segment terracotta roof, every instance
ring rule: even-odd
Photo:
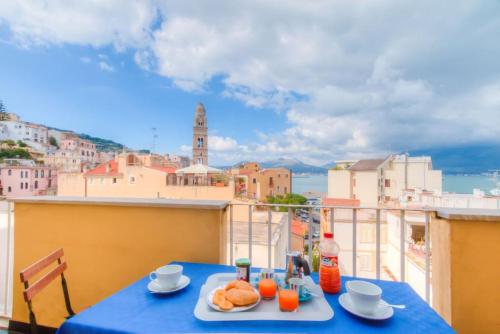
[[[349,207],[360,206],[360,201],[359,199],[355,199],[335,198],[323,198],[322,203],[322,205],[329,206],[344,206]]]
[[[100,176],[104,175],[109,176],[120,175],[119,171],[118,170],[118,163],[114,160],[112,160],[105,163],[99,165],[93,169],[90,170],[85,173],[86,176]],[[107,165],[109,169],[107,172]]]
[[[145,167],[157,170],[164,172],[168,174],[172,174],[176,172],[176,168],[172,167],[154,166],[147,166]]]
[[[363,159],[365,160],[360,160],[353,165],[348,168],[348,170],[355,171],[368,171],[375,170],[387,159]]]

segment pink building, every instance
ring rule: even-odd
[[[55,194],[57,189],[57,170],[52,167],[46,166],[37,166],[32,160],[18,159],[5,159],[5,162],[0,165],[0,195],[8,197],[31,196],[53,194]]]

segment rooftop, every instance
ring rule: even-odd
[[[360,160],[353,165],[348,168],[348,170],[355,171],[367,171],[376,170],[384,163],[386,159],[362,159],[364,160]]]

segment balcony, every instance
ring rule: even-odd
[[[335,206],[288,206],[279,213],[276,205],[259,205],[221,201],[143,199],[45,197],[35,197],[15,200],[4,204],[0,221],[0,318],[28,323],[28,310],[22,296],[23,287],[17,278],[23,268],[59,247],[64,248],[68,265],[67,276],[73,308],[78,312],[96,304],[147,275],[152,269],[173,261],[215,264],[233,264],[236,257],[250,257],[256,266],[282,268],[285,249],[307,247],[309,263],[315,263],[315,240],[311,237],[302,240],[293,232],[292,224],[296,209],[312,213],[306,224],[309,232],[319,227],[321,231],[333,230],[341,246],[341,271],[346,275],[407,282],[458,332],[472,332],[491,333],[498,332],[497,309],[492,308],[499,296],[498,287],[491,285],[500,280],[500,270],[493,259],[500,251],[500,212],[496,210],[414,210]],[[66,315],[60,287],[53,283],[35,301],[39,324],[58,328]],[[423,242],[415,243],[411,240],[413,226],[423,226]],[[314,224],[312,212],[321,208],[321,224]],[[365,254],[370,254],[374,257],[367,260]]]

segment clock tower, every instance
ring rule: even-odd
[[[207,123],[205,107],[202,103],[198,103],[196,107],[194,120],[193,131],[193,139],[192,150],[193,154],[192,159],[192,164],[197,164],[208,165],[208,150]]]

